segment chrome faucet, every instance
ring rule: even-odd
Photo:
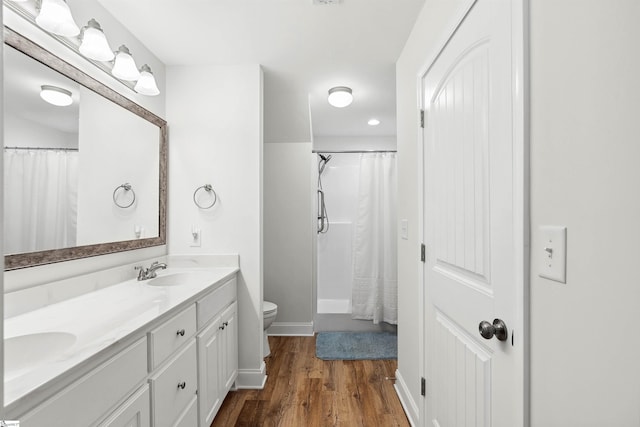
[[[160,263],[156,261],[152,263],[150,267],[145,269],[144,267],[140,266],[135,266],[134,269],[139,271],[137,279],[139,281],[155,278],[156,276],[156,271],[160,269],[167,269],[167,263]]]

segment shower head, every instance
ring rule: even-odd
[[[326,163],[330,160],[332,156],[330,155],[326,156],[320,153],[318,153],[319,156],[324,163]]]

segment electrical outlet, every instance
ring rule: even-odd
[[[193,247],[201,247],[201,230],[198,228],[193,228],[192,226],[191,235],[191,239],[190,246]]]

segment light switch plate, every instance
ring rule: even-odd
[[[539,276],[562,283],[566,283],[566,227],[562,226],[539,226],[541,240],[540,251],[540,255]]]
[[[406,219],[402,219],[401,222],[401,238],[405,240],[408,240],[408,220]]]

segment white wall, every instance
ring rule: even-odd
[[[418,75],[423,69],[428,59],[434,55],[444,39],[444,35],[456,13],[465,0],[446,1],[440,0],[426,0],[425,6],[419,15],[411,34],[396,65],[397,109],[398,131],[397,135],[398,205],[397,220],[407,219],[408,223],[408,240],[398,238],[398,372],[406,385],[411,415],[417,418],[417,410],[422,404],[422,398],[420,394],[420,378],[422,374],[422,361],[420,357],[420,336],[419,321],[422,317],[418,273],[421,266],[419,255],[421,239],[418,228],[419,197],[418,184],[421,178],[418,173],[419,159],[418,151],[419,131],[417,92]]]
[[[396,150],[396,140],[395,136],[335,136],[331,137],[325,136],[315,136],[313,143],[313,149],[317,151],[346,151],[351,150],[355,151],[364,150]]]
[[[165,67],[157,58],[124,27],[116,20],[95,0],[69,0],[69,4],[78,25],[83,25],[92,17],[100,22],[110,42],[116,50],[120,43],[125,43],[131,50],[136,59],[141,64],[146,62],[151,66],[157,81],[161,94],[155,97],[139,95],[123,85],[108,74],[99,69],[82,57],[61,44],[37,27],[4,8],[3,23],[49,50],[99,81],[161,117],[165,117]],[[156,247],[118,253],[72,261],[8,272],[4,273],[4,292],[34,286],[128,263],[166,255],[166,246]]]
[[[532,255],[531,298],[531,393],[532,427],[586,426],[640,426],[640,336],[635,329],[640,319],[640,290],[637,265],[640,258],[640,191],[639,143],[640,55],[637,44],[640,39],[640,3],[636,0],[547,0],[531,2],[531,185]],[[536,273],[543,245],[537,232],[539,225],[567,225],[567,284],[561,284],[538,277]]]
[[[239,385],[246,386],[250,382],[264,380],[262,353],[262,176],[262,71],[259,65],[225,66],[176,66],[167,68],[167,115],[169,126],[169,180],[168,245],[171,254],[239,254],[241,271],[238,286],[239,328]],[[210,183],[219,196],[216,205],[208,210],[199,209],[194,205],[193,194],[196,188]],[[192,227],[201,230],[201,247],[191,247]]]
[[[307,325],[310,331],[313,317],[312,306],[312,228],[310,223],[312,200],[315,189],[311,187],[311,171],[309,167],[309,159],[311,155],[311,143],[266,143],[264,147],[264,299],[278,304],[278,313],[274,330],[283,332],[296,330]]]
[[[43,125],[34,121],[28,120],[12,114],[7,114],[4,118],[4,123],[5,131],[4,136],[7,146],[27,147],[60,148],[78,148],[78,134],[74,133],[66,132]]]

